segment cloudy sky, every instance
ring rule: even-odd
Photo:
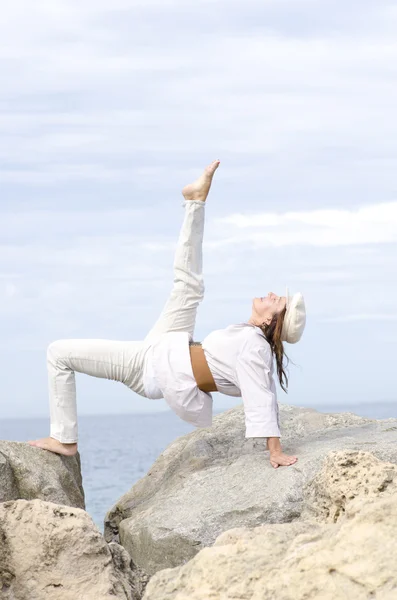
[[[48,416],[46,349],[50,342],[64,338],[142,339],[156,319],[171,288],[173,251],[183,216],[181,189],[215,158],[222,160],[207,204],[204,258],[206,297],[197,317],[196,339],[202,339],[209,331],[249,319],[252,297],[272,291],[283,296],[286,287],[303,293],[308,313],[307,327],[299,345],[285,345],[290,359],[288,396],[278,387],[279,401],[302,405],[343,404],[397,400],[394,382],[397,327],[397,160],[397,86],[397,6],[392,0],[324,0],[320,3],[313,0],[94,0],[16,0],[3,6],[0,24],[0,356],[2,387],[0,402],[2,416]],[[163,401],[150,401],[138,396],[119,383],[77,374],[79,414],[163,410]],[[236,399],[213,395],[217,409],[233,406]]]

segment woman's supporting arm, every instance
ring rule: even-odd
[[[272,385],[269,362],[271,358],[271,350],[261,345],[254,344],[249,339],[238,356],[236,370],[244,406],[246,426],[246,437],[280,437],[279,418],[277,398]]]

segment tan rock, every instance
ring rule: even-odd
[[[19,500],[0,504],[0,587],[2,600],[134,600],[141,598],[142,586],[137,573],[131,567],[131,560],[127,552],[117,544],[107,544],[87,513],[83,510],[36,500],[30,501]]]
[[[352,500],[360,499],[359,507],[364,499],[383,497],[393,494],[397,499],[397,465],[380,460],[370,453],[361,451],[341,451],[329,453],[325,459],[320,472],[316,476],[308,485],[305,491],[305,502],[301,518],[316,518],[322,521],[335,522],[344,515],[346,508],[350,503],[350,510],[353,510]]]

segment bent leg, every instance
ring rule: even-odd
[[[116,341],[101,339],[62,339],[50,344],[47,351],[47,359],[51,423],[50,436],[65,444],[76,443],[78,434],[76,396],[75,371],[92,376],[123,382],[134,391],[143,395],[142,373],[143,369],[143,342]]]
[[[184,201],[185,214],[177,245],[174,261],[174,278],[172,291],[159,318],[146,337],[145,342],[151,342],[162,334],[171,331],[175,332],[179,331],[188,332],[193,340],[197,309],[204,296],[204,285],[202,271],[202,246],[204,230],[205,212],[205,202],[200,200]]]

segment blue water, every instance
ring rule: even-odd
[[[79,449],[82,465],[83,483],[87,510],[101,531],[103,530],[103,521],[106,513],[121,495],[128,491],[134,483],[144,475],[170,442],[195,429],[169,412],[153,414],[140,414],[79,416]],[[0,440],[26,441],[49,435],[49,419],[0,419]]]
[[[122,494],[128,491],[135,482],[145,475],[155,460],[174,439],[195,429],[182,421],[171,412],[164,412],[155,414],[136,414],[85,416],[79,416],[79,448],[82,464],[83,485],[85,490],[86,508],[101,531],[103,531],[103,521],[106,513]],[[0,419],[0,440],[26,441],[47,435],[49,427],[48,419]],[[323,412],[337,412],[348,411],[373,418],[397,417],[397,403],[378,403],[356,406],[323,406],[317,408]]]

